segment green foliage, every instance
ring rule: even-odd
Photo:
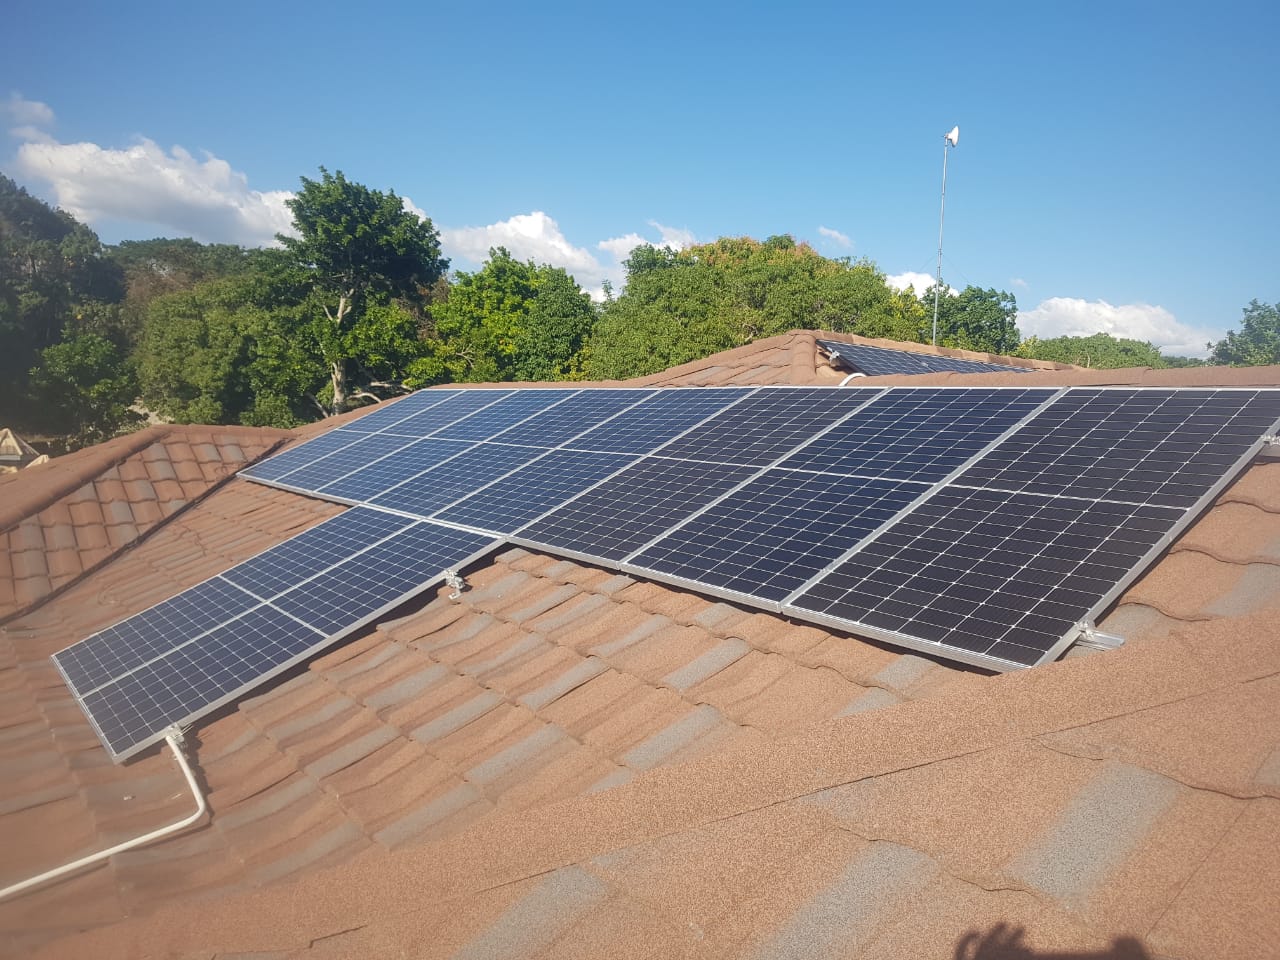
[[[578,289],[576,282],[561,268],[515,260],[505,248],[495,248],[479,272],[458,274],[445,302],[431,309],[435,335],[424,345],[425,356],[412,366],[411,382],[418,385],[440,382],[531,381],[570,379],[578,375],[584,346],[597,317],[589,297]]]
[[[830,260],[785,235],[761,242],[748,238],[728,238],[676,252],[668,248],[637,247],[625,263],[629,279],[622,295],[606,303],[592,338],[585,373],[594,378],[624,378],[643,375],[796,328],[820,328],[869,336],[913,340],[917,336],[923,310],[913,298],[889,289],[882,274],[868,261]]]
[[[298,237],[278,236],[297,269],[306,276],[310,334],[323,358],[330,381],[328,408],[334,415],[345,410],[353,381],[361,393],[378,374],[402,373],[404,356],[401,318],[370,307],[386,306],[396,299],[409,307],[420,306],[449,264],[440,254],[439,237],[431,223],[407,211],[394,192],[382,193],[347,180],[341,171],[333,175],[322,167],[319,182],[302,177],[302,189],[288,202]]]
[[[1255,299],[1244,309],[1240,330],[1228,332],[1225,338],[1212,347],[1211,362],[1217,364],[1242,365],[1264,365],[1280,363],[1280,304],[1266,304]]]
[[[944,289],[938,301],[937,342],[939,346],[1008,355],[1018,347],[1020,335],[1016,325],[1017,313],[1016,299],[1012,294],[992,288],[984,289],[968,285],[957,295],[949,295]],[[934,298],[934,288],[930,286],[919,300],[926,313],[927,327],[920,330],[920,340],[931,341]]]
[[[110,438],[123,428],[139,424],[143,417],[130,409],[138,393],[136,380],[118,346],[109,339],[94,333],[85,333],[43,349],[39,365],[30,371],[33,394],[39,402],[39,421],[44,428],[70,438],[72,447],[76,447]]]
[[[1045,339],[1030,337],[1019,347],[1016,355],[1024,358],[1044,360],[1092,368],[1163,367],[1165,363],[1157,348],[1150,343],[1124,338],[1117,338],[1105,332],[1087,336],[1063,336]]]

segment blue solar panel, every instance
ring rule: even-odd
[[[1018,389],[928,388],[924,389],[894,389],[872,401],[855,414],[786,459],[781,466],[832,473],[928,481],[941,480],[1018,423],[1056,393],[1050,389]]]
[[[444,403],[437,404],[387,426],[382,432],[413,438],[426,437],[512,394],[510,390],[473,389],[459,392]]]
[[[482,443],[451,459],[373,498],[372,503],[378,506],[401,511],[426,518],[444,507],[544,455],[546,451],[538,448]]]
[[[658,450],[662,457],[761,466],[769,464],[864,404],[871,396],[856,391],[825,388],[780,388],[760,390]]]
[[[689,516],[756,472],[754,468],[729,465],[697,463],[652,457],[640,461],[521,530],[517,538],[524,542],[617,562]]]
[[[1037,493],[1189,507],[1205,495],[1280,418],[1280,391],[1225,390],[1073,389],[998,446],[956,480],[960,484]]]
[[[391,456],[357,470],[340,479],[319,488],[315,491],[324,496],[358,502],[368,503],[383,493],[471,448],[470,442],[429,439],[409,441],[402,438],[400,442],[408,444]]]
[[[405,438],[380,434],[363,436],[354,442],[277,478],[279,484],[302,490],[316,490],[342,477],[346,476],[407,446],[413,442]]]
[[[399,399],[382,403],[375,409],[343,425],[340,429],[347,432],[372,433],[384,429],[413,415],[459,395],[457,390],[421,390]]]
[[[240,472],[241,476],[264,482],[274,482],[280,477],[359,440],[362,435],[333,430],[298,446],[292,447],[272,457],[251,465]]]
[[[971,360],[927,353],[892,349],[864,344],[852,344],[835,341],[819,340],[818,345],[829,354],[837,356],[848,367],[867,376],[898,375],[919,375],[944,372],[967,373],[993,373],[998,372],[1035,373],[1035,368]]]
[[[755,388],[698,388],[661,391],[617,417],[564,444],[567,448],[593,451],[644,454],[652,451],[753,392]]]
[[[764,600],[780,601],[929,489],[928,484],[849,478],[775,469],[765,472],[628,560],[625,570],[652,572]]]
[[[1088,619],[1185,515],[1171,508],[949,487],[923,503],[802,593],[787,607],[802,615],[818,613],[853,630],[868,628],[954,658],[1002,661],[1011,666],[1031,666],[1057,654],[1075,636],[1077,624]]]
[[[544,389],[528,389],[519,391],[445,428],[438,430],[434,436],[448,439],[477,440],[492,439],[497,434],[537,413],[562,402],[574,395],[575,391]]]
[[[599,481],[634,462],[634,456],[576,451],[556,450],[532,464],[517,471],[435,515],[437,519],[502,533],[511,533]]]
[[[550,408],[536,414],[522,423],[496,434],[493,439],[504,443],[525,444],[547,447],[555,447],[595,427],[603,421],[651,396],[653,391],[629,389],[593,389],[581,391]]]

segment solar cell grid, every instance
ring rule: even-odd
[[[221,576],[264,600],[276,595],[297,583],[325,569],[343,557],[361,550],[402,529],[413,521],[369,508],[355,507],[226,571]]]
[[[756,472],[754,468],[720,464],[694,463],[655,457],[637,463],[519,531],[520,540],[617,562]]]
[[[538,448],[486,443],[481,443],[448,460],[371,499],[374,505],[402,511],[421,517],[427,517],[444,507],[544,455],[546,451]]]
[[[886,348],[865,344],[853,344],[836,341],[818,340],[819,346],[828,353],[839,357],[845,365],[868,376],[897,375],[919,375],[938,372],[978,373],[1004,372],[1033,373],[1032,368]]]
[[[420,390],[392,402],[385,402],[366,414],[343,425],[340,429],[347,432],[370,433],[376,432],[449,399],[458,396],[459,390]]]
[[[54,655],[54,659],[75,692],[84,694],[135,668],[168,652],[178,638],[197,635],[258,605],[259,599],[216,576],[130,618],[113,625]]]
[[[635,456],[563,450],[555,450],[542,459],[517,471],[435,515],[437,519],[502,533],[511,533],[599,481],[633,463]]]
[[[338,431],[334,431],[315,438],[301,445],[287,449],[272,457],[251,465],[240,472],[241,476],[261,481],[272,482],[280,477],[330,453],[338,450],[360,439],[360,435]]]
[[[280,484],[303,490],[316,490],[373,462],[381,459],[408,445],[411,441],[405,438],[380,434],[363,436],[352,443],[277,478]]]
[[[578,391],[549,389],[526,389],[516,391],[494,403],[436,432],[435,436],[448,439],[482,440],[493,439],[495,435],[537,413],[562,402],[573,396]]]
[[[765,466],[856,409],[872,397],[865,393],[818,388],[781,388],[760,390],[663,447],[658,452],[664,457],[712,462]]]
[[[364,467],[318,489],[320,495],[366,503],[395,486],[467,450],[473,445],[468,442],[427,439],[411,441],[401,439],[407,445],[398,450],[395,455]]]
[[[529,419],[495,435],[493,439],[502,443],[529,444],[547,447],[557,446],[598,425],[603,421],[652,395],[653,391],[626,389],[594,389],[580,391],[552,407],[537,413]]]
[[[700,388],[660,391],[626,412],[566,443],[567,448],[597,451],[641,454],[651,452],[680,434],[753,392],[754,388]]]
[[[1082,389],[1070,391],[966,471],[957,481],[963,485],[1190,508],[1280,419],[1280,391],[1210,390],[1203,391]]]
[[[862,479],[770,469],[631,558],[624,568],[655,572],[766,600],[780,601],[930,488],[927,484]]]
[[[387,426],[383,432],[412,438],[425,437],[510,395],[512,391],[504,390],[474,389],[474,390],[459,391],[445,402],[437,404]]]
[[[790,606],[832,618],[1019,665],[1032,665],[1056,650],[1183,516],[1183,511],[1164,507],[1045,497],[999,491],[947,488],[924,502],[791,601]]]
[[[948,388],[930,389],[898,388],[886,392],[783,461],[780,466],[831,473],[929,481],[940,481],[1055,394],[1054,389],[998,389]]]

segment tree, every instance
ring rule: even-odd
[[[1212,346],[1211,362],[1217,364],[1242,365],[1263,365],[1280,363],[1280,304],[1267,304],[1254,299],[1243,311],[1243,318],[1239,331],[1229,331],[1224,339]]]
[[[277,236],[309,281],[313,320],[311,330],[327,368],[330,381],[329,410],[333,415],[344,411],[351,391],[351,377],[359,378],[355,393],[369,395],[363,388],[372,377],[364,351],[371,342],[385,341],[385,315],[368,308],[397,299],[412,305],[424,302],[424,293],[442,276],[449,262],[440,255],[439,237],[431,222],[406,210],[395,192],[382,193],[347,180],[341,171],[333,175],[322,167],[319,182],[302,177],[302,189],[288,202],[298,236]]]
[[[121,351],[111,340],[94,333],[85,333],[70,339],[50,346],[41,351],[41,363],[30,372],[33,391],[40,404],[40,420],[45,428],[69,437],[73,448],[107,439],[126,427],[136,425],[142,421],[141,415],[130,409],[138,394],[137,383]]]
[[[1150,343],[1124,338],[1117,338],[1106,333],[1099,333],[1088,336],[1063,336],[1046,339],[1030,337],[1019,346],[1017,356],[1094,368],[1150,367],[1157,368],[1165,366],[1166,362],[1155,346]]]
[[[950,294],[944,289],[938,300],[937,343],[941,346],[1006,355],[1016,350],[1021,339],[1016,325],[1017,311],[1016,298],[1008,292],[979,288],[969,284],[958,294]],[[932,286],[919,297],[928,318],[928,329],[921,329],[920,340],[931,340],[934,291]]]
[[[444,303],[431,309],[435,332],[425,345],[425,358],[413,365],[413,383],[456,381],[562,380],[579,375],[582,353],[597,316],[589,298],[563,268],[518,261],[503,247],[491,249],[489,257],[477,273],[458,273]]]

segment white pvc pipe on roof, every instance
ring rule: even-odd
[[[97,863],[119,853],[150,843],[180,831],[193,824],[207,812],[207,802],[181,747],[183,736],[181,731],[176,730],[165,738],[180,766],[197,804],[195,812],[174,823],[117,845],[55,868],[0,890],[0,900],[19,894]]]

